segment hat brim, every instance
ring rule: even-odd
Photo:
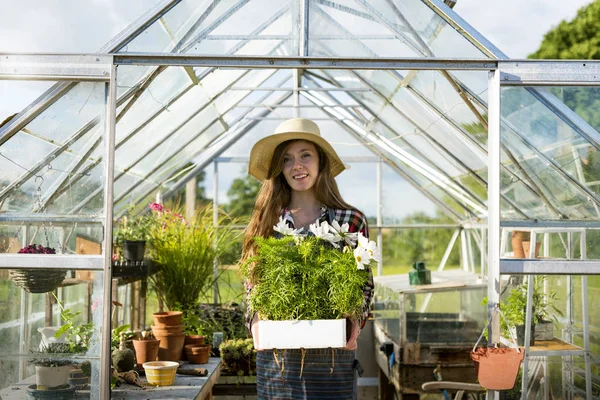
[[[253,146],[250,154],[249,169],[249,174],[253,176],[262,182],[267,178],[272,157],[277,146],[282,143],[289,140],[303,140],[311,142],[319,146],[325,152],[329,159],[330,163],[330,171],[333,177],[339,175],[346,167],[331,145],[321,136],[305,132],[287,132],[270,135],[260,140]]]

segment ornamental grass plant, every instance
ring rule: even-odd
[[[258,313],[261,319],[277,321],[286,320],[303,320],[336,319],[347,317],[357,317],[361,315],[364,299],[363,291],[368,279],[371,262],[376,262],[379,258],[376,246],[361,235],[349,234],[346,226],[329,226],[326,221],[319,225],[311,225],[312,235],[304,236],[297,231],[288,230],[281,222],[274,228],[285,236],[281,238],[254,238],[257,248],[256,255],[246,260],[242,267],[243,273],[254,285],[249,295],[249,307]],[[358,239],[358,245],[354,251],[352,247]]]
[[[188,310],[194,308],[197,304],[201,295],[211,289],[216,278],[213,274],[214,260],[220,256],[239,233],[230,228],[236,222],[220,211],[216,226],[213,222],[213,211],[211,205],[199,210],[191,220],[187,221],[179,214],[163,208],[160,204],[152,203],[150,207],[156,223],[151,224],[149,232],[150,256],[157,265],[158,272],[149,277],[160,301],[169,309],[177,309]]]

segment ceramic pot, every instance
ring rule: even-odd
[[[49,390],[63,385],[67,385],[70,370],[73,369],[73,365],[65,365],[61,366],[35,366],[36,374],[36,384],[38,390]]]
[[[153,325],[151,326],[153,334],[167,334],[178,333],[182,333],[184,329],[184,325],[177,325],[159,326]]]
[[[158,312],[153,314],[154,324],[155,326],[160,327],[174,325],[180,325],[182,320],[182,311],[167,311],[165,312]]]
[[[133,340],[133,345],[135,350],[136,362],[139,369],[143,368],[142,367],[143,363],[157,360],[159,350],[160,340],[152,339],[148,339],[144,340]]]
[[[512,389],[515,385],[516,380],[524,354],[524,349],[506,348],[478,348],[477,350],[470,353],[471,357],[475,363],[479,384],[486,389],[495,390],[505,390]]]
[[[211,350],[211,345],[206,344],[200,345],[192,345],[194,344],[185,346],[186,355],[190,363],[195,364],[207,364],[209,359]]]

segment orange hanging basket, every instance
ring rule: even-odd
[[[508,390],[514,387],[521,363],[524,357],[524,352],[522,348],[478,348],[470,353],[474,362],[478,377],[479,383],[484,388],[492,390]]]

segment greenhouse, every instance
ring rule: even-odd
[[[366,372],[358,381],[360,398],[413,399],[442,392],[426,384],[431,381],[451,381],[466,385],[462,390],[492,397],[590,399],[600,396],[600,315],[597,311],[600,263],[600,155],[600,125],[593,110],[600,99],[600,62],[590,61],[511,60],[452,10],[456,0],[233,0],[227,1],[163,0],[94,54],[0,54],[0,89],[45,82],[47,90],[26,108],[0,123],[0,375],[0,399],[41,398],[38,367],[69,365],[63,398],[208,398],[232,395],[227,386],[248,390],[237,398],[254,398],[252,370],[234,370],[224,357],[230,346],[249,336],[244,327],[245,291],[238,268],[243,235],[261,183],[247,174],[251,147],[287,119],[299,117],[313,120],[348,168],[336,178],[342,196],[368,218],[370,238],[376,241],[384,257],[373,271],[375,286],[370,318],[359,339],[358,357]],[[214,347],[209,361],[195,370],[179,371],[174,385],[144,390],[134,385],[152,376],[131,378],[117,365],[151,327],[156,337],[162,326],[156,314],[175,310],[185,334],[203,336]],[[513,334],[519,335],[522,361],[511,392],[486,386],[482,361],[477,373],[471,351],[486,344],[513,347]],[[135,257],[122,244],[142,239],[151,243]],[[187,236],[176,246],[161,236],[167,228]],[[202,271],[178,267],[187,256],[206,266]],[[170,360],[193,356],[181,347]],[[181,331],[163,333],[165,338],[185,336]]]

